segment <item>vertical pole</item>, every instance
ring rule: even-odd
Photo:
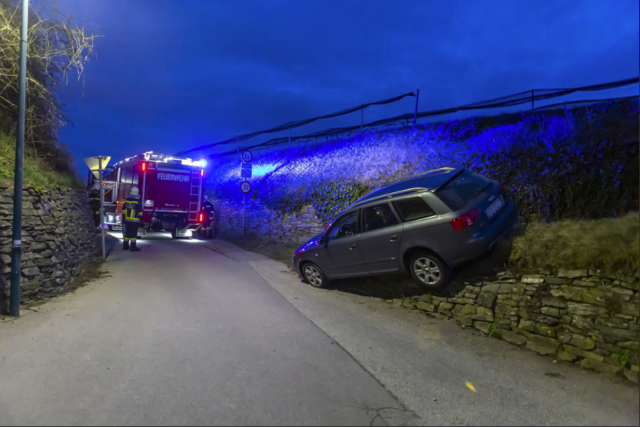
[[[361,110],[361,128],[360,132],[363,133],[363,120],[364,110],[364,106]]]
[[[532,89],[531,92],[531,108],[533,111],[534,107],[534,89]]]
[[[243,193],[243,205],[242,224],[242,235],[246,234],[245,233],[245,214],[246,206],[245,204],[246,194]]]
[[[103,174],[102,161],[103,157],[99,155],[98,157],[99,165],[99,175],[100,197],[100,223],[101,231],[102,247],[102,251],[103,259],[106,259],[105,241],[104,222],[104,204],[103,206],[104,198],[104,189],[102,181],[102,172]]]
[[[19,92],[17,133],[16,144],[14,190],[14,195],[12,239],[12,254],[11,273],[10,296],[10,315],[17,317],[20,315],[20,296],[21,262],[22,243],[21,239],[22,227],[22,206],[23,184],[23,169],[25,122],[26,85],[28,22],[28,12],[29,4],[28,0],[22,0],[22,19],[20,49]]]
[[[418,103],[419,101],[419,89],[416,89],[415,94],[416,99],[415,103],[414,118],[413,125],[415,126],[417,122]]]

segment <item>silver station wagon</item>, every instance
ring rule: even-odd
[[[299,248],[293,256],[293,266],[301,279],[316,287],[325,287],[334,279],[394,273],[410,274],[422,285],[430,289],[438,289],[447,283],[454,267],[482,255],[492,249],[496,242],[510,232],[517,220],[515,204],[508,199],[500,183],[462,168],[442,168],[423,173],[377,190],[358,200],[338,215],[324,233],[313,238]]]

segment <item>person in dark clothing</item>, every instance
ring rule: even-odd
[[[142,207],[139,198],[139,191],[137,187],[133,187],[130,192],[130,196],[125,200],[123,208],[123,221],[124,225],[123,229],[124,241],[123,250],[140,251],[140,250],[137,246],[137,240],[138,228],[140,227],[142,220]]]
[[[205,238],[213,238],[213,233],[212,226],[214,218],[214,207],[205,196],[205,202],[202,208],[204,212],[204,218],[202,227],[203,229],[203,234]]]
[[[100,195],[97,187],[92,187],[89,197],[90,201],[90,205],[92,212],[95,226],[97,231],[101,230],[100,229],[100,209],[101,205],[100,200]]]

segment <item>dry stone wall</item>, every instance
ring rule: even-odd
[[[307,206],[298,213],[287,215],[283,215],[266,207],[259,202],[251,200],[246,202],[245,208],[245,233],[258,235],[270,240],[289,241],[302,243],[325,230],[321,221],[317,218],[315,210],[312,206]],[[219,236],[236,236],[242,234],[242,221],[243,205],[230,200],[217,200],[213,202],[216,215],[215,225]]]
[[[543,355],[549,355],[562,361],[576,364],[583,368],[624,376],[634,382],[638,383],[639,357],[639,307],[638,278],[620,278],[602,275],[598,271],[574,270],[517,277],[509,272],[499,273],[496,281],[465,282],[464,288],[451,297],[442,297],[427,295],[395,301],[408,307],[420,310],[431,316],[443,319],[453,319],[465,327],[472,327],[492,336]]]
[[[86,192],[80,190],[58,189],[43,193],[38,192],[33,189],[25,189],[23,195],[23,227],[22,238],[23,244],[22,263],[21,296],[22,301],[51,297],[65,291],[75,278],[91,263],[99,258],[100,252]],[[13,189],[0,188],[0,310],[6,310],[10,284],[12,237]]]

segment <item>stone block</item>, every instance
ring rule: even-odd
[[[584,330],[590,330],[595,328],[595,322],[593,318],[577,315],[573,315],[571,319],[570,325],[577,328]]]
[[[492,324],[493,323],[480,321],[475,321],[474,324],[474,328],[475,328],[481,331],[486,334],[488,334]]]
[[[546,277],[544,281],[546,283],[552,285],[559,285],[563,284],[566,280],[566,279],[554,277]]]
[[[640,308],[638,303],[624,302],[626,303],[620,303],[620,313],[632,316],[637,317],[639,316]]]
[[[588,271],[586,270],[570,270],[560,269],[558,272],[557,276],[561,278],[571,278],[588,277]]]
[[[597,283],[592,281],[578,280],[573,280],[572,283],[573,286],[586,287],[590,288],[593,287],[597,286]]]
[[[454,308],[454,304],[444,302],[439,304],[439,309],[444,310],[450,310]]]
[[[465,298],[449,298],[448,301],[455,304],[473,304],[475,303],[475,299]]]
[[[476,313],[477,307],[470,305],[457,305],[453,310],[454,315],[459,315],[463,316],[468,315],[472,315]],[[481,320],[483,319],[479,319],[477,320]]]
[[[546,306],[558,308],[566,308],[568,307],[567,302],[566,300],[562,298],[550,297],[543,297],[541,301],[543,306]]]
[[[560,309],[551,307],[542,307],[541,309],[541,313],[551,317],[560,318],[561,314]]]
[[[606,309],[605,308],[589,304],[584,304],[572,302],[568,302],[568,310],[569,314],[579,315],[584,316],[595,316],[600,315],[606,313]]]
[[[541,324],[536,324],[535,329],[536,333],[545,337],[556,338],[557,336],[556,331],[554,328]]]
[[[424,311],[431,312],[435,311],[436,306],[433,304],[427,303],[422,301],[418,301],[416,304],[416,307],[421,310]]]
[[[501,329],[497,331],[502,339],[513,344],[520,346],[524,345],[527,341],[527,338],[514,332],[506,330]]]
[[[493,311],[487,308],[481,307],[476,307],[476,314],[471,317],[475,320],[482,321],[493,322],[494,318]]]
[[[639,380],[639,373],[630,369],[624,369],[624,375],[628,380],[634,382],[632,383],[638,384]]]
[[[603,325],[597,325],[596,328],[604,337],[609,338],[620,341],[630,341],[638,339],[638,333],[634,331],[630,330],[620,329],[607,326]]]
[[[495,311],[496,315],[502,315],[517,316],[518,314],[518,310],[513,307],[507,305],[501,304],[497,304],[495,308]]]
[[[528,320],[521,320],[519,324],[519,328],[529,332],[535,332],[535,322]]]
[[[500,284],[492,284],[488,285],[484,285],[482,288],[482,293],[486,292],[489,293],[498,293],[499,289],[500,291]]]
[[[604,317],[601,316],[596,319],[596,325],[603,325],[621,329],[629,329],[629,320],[625,319]]]
[[[560,295],[554,295],[554,292],[552,292],[552,295],[557,296],[561,296],[569,300],[578,302],[582,302],[583,298],[584,288],[575,287],[571,286],[563,285],[560,288]]]
[[[580,367],[584,368],[615,375],[620,373],[622,371],[622,367],[608,364],[603,362],[599,362],[588,358],[584,358],[580,363]]]
[[[40,269],[36,266],[32,267],[30,267],[22,269],[22,274],[27,277],[31,277],[40,274]]]
[[[527,340],[526,347],[528,349],[543,355],[551,355],[556,353],[560,344],[557,339],[548,338],[535,335],[530,335]]]
[[[624,348],[633,350],[636,352],[640,351],[639,350],[639,342],[637,341],[627,341],[625,342],[619,342],[618,344],[619,346]]]
[[[545,279],[544,276],[540,275],[524,275],[521,280],[522,283],[531,284],[540,284],[544,283]]]

